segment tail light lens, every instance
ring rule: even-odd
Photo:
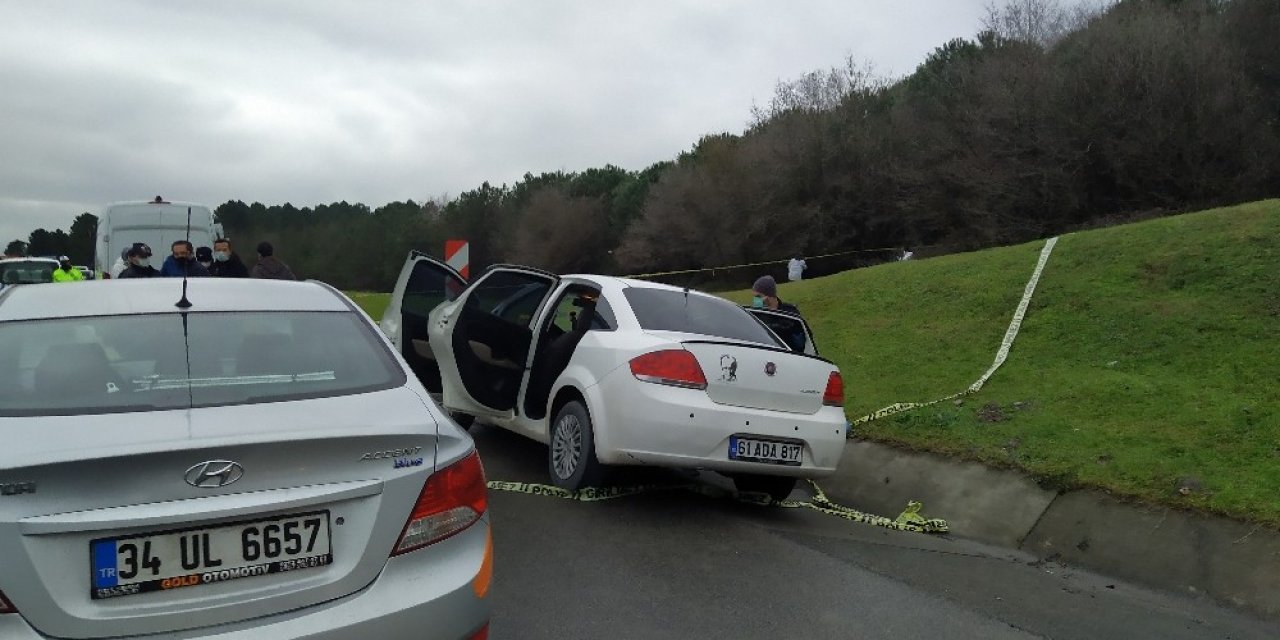
[[[490,623],[486,622],[483,627],[471,636],[469,640],[488,640],[489,634],[489,624]]]
[[[844,390],[843,381],[841,375],[838,371],[832,371],[829,377],[823,398],[823,404],[829,406],[833,406],[844,407]]]
[[[2,592],[0,592],[0,614],[16,613],[16,609],[6,598]]]
[[[446,468],[437,471],[428,478],[391,556],[403,554],[443,540],[466,529],[476,522],[487,509],[487,489],[485,477],[478,453],[474,452]]]
[[[702,370],[694,355],[685,349],[674,349],[654,352],[638,356],[630,361],[630,367],[634,376],[641,381],[693,389],[706,389],[707,382]]]

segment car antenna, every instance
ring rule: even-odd
[[[174,305],[181,309],[188,309],[194,305],[188,300],[187,293],[189,266],[183,267],[182,294],[181,299]],[[189,247],[190,245],[191,207],[187,206],[186,236],[186,242]],[[185,316],[184,318],[184,333],[185,331]],[[191,256],[192,260],[195,257]]]

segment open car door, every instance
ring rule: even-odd
[[[437,307],[430,317],[430,340],[439,365],[443,390],[443,404],[447,409],[477,416],[509,418],[514,415],[519,391],[530,363],[534,320],[559,284],[559,277],[548,272],[526,267],[502,265],[491,268],[467,288],[457,300]]]
[[[466,281],[460,273],[445,263],[417,251],[411,251],[398,278],[389,303],[380,322],[381,329],[397,347],[427,390],[439,400],[442,390],[440,371],[433,347],[429,339],[429,316],[437,306],[456,299],[466,287]]]
[[[794,314],[769,309],[752,307],[743,307],[755,316],[788,345],[795,352],[815,356],[819,356],[811,329],[802,317]]]

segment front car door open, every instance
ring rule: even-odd
[[[815,356],[819,355],[813,337],[812,331],[803,318],[795,314],[775,310],[752,307],[743,307],[751,313],[782,340],[794,352]]]

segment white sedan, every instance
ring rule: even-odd
[[[402,270],[381,326],[427,387],[462,422],[470,416],[549,444],[548,469],[555,485],[572,490],[598,482],[605,465],[643,465],[714,470],[732,477],[740,490],[766,492],[779,499],[789,495],[798,478],[816,478],[834,473],[845,443],[843,380],[837,366],[815,354],[807,327],[796,318],[809,340],[796,351],[750,311],[709,294],[650,282],[595,275],[560,276],[528,267],[498,265],[468,284],[452,267],[414,251]]]

